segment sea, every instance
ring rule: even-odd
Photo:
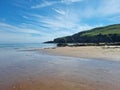
[[[45,48],[56,47],[56,44],[52,44],[38,43],[2,43],[4,44],[0,44],[0,48],[3,49],[3,48],[6,49],[4,48],[11,49],[9,48],[14,49],[21,49],[19,48],[23,49],[27,49],[38,48]]]
[[[84,84],[85,82],[80,81],[82,80],[86,80],[91,82],[90,85],[94,86],[94,82],[98,87],[99,89],[97,90],[120,90],[120,62],[109,61],[105,60],[98,60],[92,59],[78,58],[61,56],[51,55],[42,52],[36,51],[29,51],[32,49],[45,48],[56,47],[56,45],[54,44],[31,43],[24,43],[20,44],[18,43],[16,44],[0,44],[0,90],[12,90],[16,84],[17,83],[23,80],[24,81],[28,81],[28,79],[31,83],[33,80],[37,80],[38,78],[42,80],[43,79],[53,79],[51,84],[49,81],[49,83],[51,86],[53,82],[55,85],[56,80],[59,81],[59,80],[65,82],[63,83],[69,86],[67,87],[71,87],[71,85],[75,85],[73,86],[76,87],[81,83]],[[60,84],[61,86],[61,83],[57,82],[58,86]],[[15,90],[21,90],[19,88]]]

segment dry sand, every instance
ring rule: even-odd
[[[105,60],[120,61],[120,47],[112,46],[107,47],[109,46],[104,47],[106,46],[82,46],[80,47],[64,47],[50,48],[46,48],[43,50],[42,48],[42,51],[47,53],[50,54],[60,55],[65,56],[76,57],[81,58],[96,59]]]

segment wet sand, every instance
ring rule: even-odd
[[[0,90],[120,90],[120,63],[118,62],[109,61],[99,60],[86,59],[69,57],[60,56],[50,55],[45,54],[47,53],[40,52],[20,51],[14,51],[8,50],[6,53],[7,56],[5,58],[5,50],[4,53],[0,53],[0,63],[2,64],[0,67]]]
[[[90,59],[90,58],[92,59],[105,60],[120,61],[120,47],[116,46],[111,46],[107,47],[101,46],[83,46],[79,47],[64,47],[50,48],[46,48],[41,50],[41,49],[39,50],[45,52],[49,54],[61,56],[78,57],[79,58],[86,58]]]
[[[82,80],[81,78],[81,82],[74,81],[70,81],[55,79],[51,79],[53,78],[49,79],[47,77],[47,81],[46,79],[45,77],[45,79],[41,79],[26,81],[19,82],[7,87],[8,88],[4,88],[4,90],[119,90],[120,88],[117,86],[113,86],[115,85],[105,83],[101,84],[98,83],[100,82],[95,81],[97,82],[88,81],[84,79]]]

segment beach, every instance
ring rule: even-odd
[[[92,47],[60,47],[54,48],[56,47],[40,49],[38,48],[30,49],[20,48],[22,49],[16,48],[0,48],[0,90],[120,90],[120,62],[116,58],[114,62],[111,58],[110,60],[106,60],[106,57],[101,57],[104,59],[101,59],[99,55],[99,59],[95,58],[94,54],[92,57],[93,51],[95,55],[98,55],[103,51],[109,52],[110,56],[113,52],[113,50],[116,54],[116,57],[119,53],[119,48],[110,48],[104,49],[100,47],[94,47],[90,46]],[[86,56],[81,53],[87,53]],[[83,50],[80,54],[79,50]],[[89,55],[91,51],[91,55],[87,56]],[[98,53],[96,52],[101,51]],[[81,56],[79,55],[82,54]]]
[[[0,90],[120,90],[120,0],[0,0]]]
[[[84,58],[92,59],[105,60],[120,61],[120,47],[116,46],[80,46],[78,47],[62,47],[50,48],[40,49],[40,51],[47,52],[45,53],[56,55],[73,57]]]

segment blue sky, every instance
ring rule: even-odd
[[[120,0],[0,0],[0,42],[3,43],[13,43],[11,42],[18,43],[38,42],[42,42],[54,39],[54,38],[69,35],[71,35],[77,32],[90,29],[95,27],[104,26],[112,24],[116,24],[120,23]]]

